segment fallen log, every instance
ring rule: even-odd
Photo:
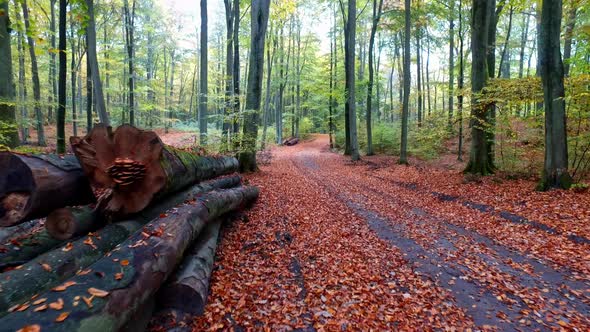
[[[253,187],[241,187],[241,188],[212,192],[199,198],[198,200],[178,207],[176,213],[170,214],[163,218],[157,218],[120,245],[117,249],[90,266],[91,273],[77,275],[59,287],[38,297],[47,303],[62,303],[59,312],[52,310],[43,311],[37,306],[27,304],[19,306],[15,311],[0,319],[0,325],[3,329],[16,331],[27,326],[34,326],[42,331],[115,331],[122,327],[155,293],[180,261],[185,251],[196,238],[208,221],[217,219],[221,215],[252,202],[258,197],[258,189]],[[60,323],[56,324],[56,318]]]
[[[56,239],[49,235],[47,231],[42,227],[32,228],[30,232],[21,236],[13,238],[3,247],[0,253],[0,269],[21,265],[29,261],[35,257],[54,248],[63,244],[63,241]]]
[[[0,244],[4,244],[11,239],[17,238],[23,236],[28,233],[34,228],[40,224],[40,221],[37,219],[33,220],[30,220],[14,226],[0,228]]]
[[[165,214],[170,209],[185,201],[193,200],[203,193],[220,188],[227,188],[240,184],[240,176],[231,177],[205,182],[181,193],[173,196],[144,210],[141,214],[137,214],[135,219],[108,225],[96,233],[67,244],[58,249],[44,253],[16,269],[4,273],[0,279],[0,315],[13,305],[24,301],[29,297],[37,293],[43,292],[70,277],[76,272],[87,267],[130,236],[142,226],[153,219]]]
[[[177,270],[158,293],[158,303],[162,313],[174,312],[178,323],[178,318],[185,317],[189,319],[194,316],[203,314],[208,294],[209,286],[209,281],[214,263],[215,254],[221,221],[217,221],[208,224],[183,260]]]
[[[299,143],[299,138],[295,137],[292,137],[288,138],[283,141],[283,145],[287,146],[291,146],[295,145]]]
[[[19,224],[26,221],[45,216],[52,210],[66,206],[72,206],[86,204],[93,202],[95,197],[76,157],[72,155],[61,156],[44,154],[34,155],[23,155],[7,152],[0,152],[0,204],[0,226],[5,227]]]
[[[73,136],[70,140],[74,151],[94,187],[106,189],[99,199],[98,209],[109,215],[128,215],[142,210],[152,201],[175,192],[200,181],[235,172],[238,168],[238,161],[233,157],[202,156],[165,145],[154,132],[141,130],[128,125],[119,126],[113,134],[108,126],[96,125],[88,135],[82,138]]]
[[[107,219],[101,216],[100,212],[89,206],[83,207],[68,207],[59,209],[48,215],[45,224],[48,233],[54,238],[64,240],[83,235],[100,228]],[[218,189],[222,189],[231,188],[240,185],[241,180],[238,175],[203,182],[194,186],[178,195],[172,195],[160,202],[156,202],[153,206],[147,208],[136,214],[144,219],[153,219],[164,211],[187,200],[192,200],[206,192]]]

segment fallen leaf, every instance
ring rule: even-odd
[[[55,287],[51,290],[54,291],[59,292],[64,291],[69,287],[74,285],[77,283],[74,281],[68,281],[63,284]]]
[[[67,252],[73,249],[73,244],[70,242],[68,242],[62,249],[62,251]]]
[[[92,296],[100,297],[100,298],[108,296],[109,292],[99,289],[91,287],[87,290],[89,294],[94,295]]]
[[[36,312],[43,311],[47,309],[48,307],[47,303],[42,305],[35,308],[34,309],[33,311]]]
[[[40,325],[36,324],[32,325],[28,325],[16,331],[19,332],[40,332],[41,330],[41,329]]]
[[[93,306],[92,301],[94,297],[94,295],[92,295],[92,296],[88,298],[88,297],[83,296],[82,299],[86,304],[89,307],[87,308],[92,308]]]
[[[124,274],[122,273],[116,273],[114,276],[115,280],[121,280],[123,278]]]
[[[86,275],[88,274],[93,270],[89,269],[85,269],[87,270],[82,270],[77,272],[77,275]]]
[[[24,311],[30,307],[30,304],[29,303],[25,303],[23,304],[16,309],[16,311],[20,312]]]
[[[39,299],[33,302],[33,305],[38,305],[45,302],[48,299],[46,298],[43,298]]]
[[[166,213],[162,213],[158,216],[161,218],[166,218],[168,215]]]
[[[119,263],[123,266],[128,266],[129,264],[129,260],[125,260],[127,259],[123,260]]]
[[[58,300],[49,304],[49,308],[53,309],[54,310],[62,310],[64,305],[64,302],[62,298],[58,298]]]
[[[83,243],[92,247],[93,249],[97,249],[96,245],[94,243],[92,238],[91,237],[87,237],[83,242]]]
[[[50,272],[52,271],[52,269],[50,265],[46,263],[39,263],[45,271]]]
[[[62,322],[69,316],[69,312],[62,312],[55,320],[55,322]]]

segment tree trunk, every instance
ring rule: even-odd
[[[470,126],[473,129],[471,134],[472,138],[471,149],[469,162],[464,172],[486,175],[494,172],[492,161],[489,157],[489,142],[487,134],[490,124],[488,123],[489,105],[484,102],[480,102],[479,94],[487,84],[489,73],[489,68],[487,63],[488,47],[488,40],[490,24],[490,9],[491,3],[496,1],[482,0],[473,0],[472,17],[471,23],[472,27],[471,41],[472,57],[472,90],[473,94]]]
[[[253,0],[251,10],[251,40],[248,82],[246,104],[246,108],[247,112],[244,116],[244,122],[242,142],[242,150],[238,154],[238,158],[240,162],[240,170],[243,172],[257,171],[256,156],[256,146],[261,99],[265,41],[269,12],[270,0]]]
[[[29,135],[29,123],[28,125],[29,118],[27,106],[27,97],[26,74],[25,66],[24,35],[22,29],[17,29],[17,36],[18,40],[17,43],[19,70],[18,69],[19,90],[19,100],[21,104],[20,109],[20,113],[21,119],[25,120],[25,123],[20,125],[21,137],[21,141],[24,145],[28,143]],[[16,117],[13,117],[9,109],[5,111],[0,111],[0,117],[4,116],[8,117],[8,120],[4,119],[5,122],[9,122],[13,120],[16,122]],[[21,20],[20,11],[17,4],[15,2],[14,9],[17,22]],[[9,147],[15,147],[14,142],[14,134],[9,132],[6,136],[10,137],[9,143]],[[4,66],[0,70],[1,71],[7,71],[6,63],[0,61],[0,65]],[[0,59],[11,59],[11,57],[9,56],[0,55]],[[9,36],[9,34],[1,34],[0,39],[1,41],[3,36]],[[10,84],[10,79],[3,81]],[[5,75],[5,77],[13,77],[10,75]],[[10,60],[7,65],[11,65]],[[1,32],[3,28],[0,27]],[[0,107],[4,107],[1,104]]]
[[[215,255],[220,228],[221,224],[221,220],[215,220],[207,225],[201,233],[193,246],[188,251],[180,265],[176,271],[159,291],[157,296],[160,309],[160,313],[155,316],[163,316],[168,313],[174,313],[177,323],[183,320],[189,322],[192,317],[203,314],[207,300],[209,288],[209,282],[214,264]]]
[[[92,111],[94,102],[93,93],[93,81],[92,77],[93,75],[91,65],[90,56],[88,56],[88,29],[86,29],[86,72],[87,76],[86,83],[86,117],[87,133],[91,132],[93,125],[93,118]]]
[[[454,99],[454,89],[455,67],[455,30],[454,32],[455,24],[454,20],[455,10],[455,0],[451,0],[449,8],[450,13],[449,18],[449,87],[448,110],[448,125],[449,131],[452,131],[453,125]]]
[[[100,213],[90,206],[82,207],[69,207],[58,209],[48,215],[45,223],[45,227],[48,233],[53,237],[57,239],[64,240],[83,235],[102,227],[107,220]],[[238,176],[231,176],[223,178],[205,181],[179,193],[172,195],[149,206],[134,216],[146,219],[152,219],[156,217],[161,213],[185,201],[189,201],[197,198],[204,193],[214,190],[232,188],[240,185],[242,179]]]
[[[459,3],[459,66],[458,89],[459,91],[457,108],[459,127],[458,158],[457,156],[458,161],[463,161],[463,120],[464,82],[464,42],[463,19],[462,14],[463,8],[463,4],[462,0],[460,0]]]
[[[128,89],[129,87],[128,96],[129,124],[133,126],[135,125],[135,106],[134,91],[135,81],[134,58],[134,27],[135,13],[136,1],[133,0],[132,7],[130,11],[128,0],[124,0],[125,24],[125,36],[128,64]]]
[[[72,107],[72,112],[73,134],[74,136],[78,136],[77,112],[76,111],[76,90],[77,70],[77,66],[75,56],[77,52],[74,34],[73,22],[70,22],[70,44],[71,50],[70,73],[71,101]],[[78,51],[80,46],[78,43]]]
[[[47,304],[62,298],[64,302],[64,310],[70,313],[65,324],[55,324],[55,315],[52,311],[34,312],[32,308],[28,310],[14,312],[0,319],[1,325],[14,331],[25,325],[37,324],[42,330],[65,331],[79,330],[90,331],[115,331],[122,327],[156,292],[164,282],[173,272],[175,267],[180,261],[184,253],[197,237],[208,222],[216,219],[222,215],[254,201],[258,195],[258,188],[246,187],[207,194],[200,200],[178,207],[175,214],[170,214],[163,218],[156,218],[141,231],[137,232],[127,240],[121,243],[120,249],[99,260],[90,267],[91,271],[104,273],[104,277],[99,279],[95,273],[80,274],[70,279],[69,287],[61,292],[46,292],[40,298],[47,298]],[[91,300],[92,308],[84,304],[73,306],[76,296],[96,294]]]
[[[564,63],[564,73],[565,77],[569,77],[571,64],[570,63],[572,44],[573,31],[575,27],[578,5],[578,1],[572,1],[572,7],[569,9],[565,29],[565,35],[563,59]]]
[[[564,69],[560,49],[560,35],[562,8],[562,0],[551,1],[543,0],[539,41],[539,57],[544,95],[545,117],[545,155],[543,175],[539,188],[543,190],[551,188],[560,188],[567,189],[572,185],[572,180],[568,172],[568,165],[567,128],[566,123],[564,77]]]
[[[373,0],[373,9],[372,24],[369,42],[369,78],[367,92],[367,108],[366,112],[367,140],[367,155],[373,155],[374,153],[372,143],[372,111],[373,107],[372,102],[373,97],[374,75],[374,51],[375,37],[381,15],[383,3],[383,0],[379,0],[377,5],[377,0]]]
[[[96,109],[100,122],[107,126],[111,125],[105,105],[105,102],[98,63],[96,45],[96,34],[94,14],[94,7],[93,0],[84,0],[86,1],[88,17],[87,28],[87,38],[88,48],[87,55],[90,64],[92,77],[92,82],[94,94],[94,101]]]
[[[0,226],[5,227],[21,223],[36,218],[45,216],[54,209],[66,206],[71,206],[89,203],[94,201],[94,196],[78,162],[74,156],[70,155],[63,157],[52,155],[34,155],[28,156],[15,154],[7,152],[0,152],[0,169],[8,170],[0,174]]]
[[[27,38],[29,49],[29,53],[31,60],[31,66],[33,85],[33,93],[35,101],[34,107],[36,118],[37,140],[39,146],[46,146],[44,131],[44,122],[41,107],[41,92],[37,61],[35,50],[35,44],[31,30],[27,1],[23,0],[21,4],[23,12],[23,17],[25,21],[25,26],[27,33]]]
[[[268,118],[270,113],[271,95],[271,82],[272,68],[274,64],[274,59],[276,51],[276,40],[273,36],[273,40],[268,43],[273,43],[272,54],[270,45],[268,46],[267,53],[267,72],[265,98],[265,105],[263,117],[263,133],[261,145],[261,150],[264,150],[266,145],[267,130],[268,124]],[[271,29],[272,32],[272,26]]]
[[[499,69],[497,77],[500,78],[500,77],[505,78],[510,78],[509,61],[509,50],[508,52],[510,37],[511,35],[513,18],[514,8],[512,5],[510,9],[508,26],[507,33],[501,56],[500,61]]]
[[[236,134],[239,132],[239,123],[238,119],[240,108],[240,54],[239,50],[240,46],[239,41],[240,15],[240,0],[233,0],[234,19],[233,42],[234,51],[233,52],[233,72],[232,76],[233,80],[234,98],[234,104],[233,115],[234,119],[233,124],[233,133]]]
[[[233,83],[233,46],[234,14],[231,0],[224,0],[226,24],[226,68],[225,105],[223,128],[223,132],[226,136],[227,144],[228,144],[227,149],[230,149],[232,127],[233,128],[232,120],[234,112]]]
[[[401,143],[399,164],[408,164],[407,151],[408,123],[409,109],[409,102],[411,81],[410,64],[411,48],[410,44],[411,32],[411,0],[405,0],[405,32],[404,37],[403,78],[403,105],[402,112],[401,135]]]
[[[54,104],[58,99],[58,90],[56,78],[57,73],[56,64],[56,56],[54,51],[50,51],[49,76],[49,83],[51,87],[51,93],[49,93],[48,102],[48,121],[51,125],[53,122],[53,114]],[[49,22],[50,38],[50,46],[52,50],[56,50],[56,27],[55,8],[56,0],[50,0],[50,18]],[[58,126],[58,132],[59,130],[59,124]],[[59,134],[58,139],[59,141]],[[58,148],[59,150],[59,143]]]
[[[417,115],[418,127],[422,126],[423,109],[422,98],[421,68],[421,29],[420,22],[417,22],[416,31],[416,66],[417,86],[416,84],[417,92]],[[418,0],[417,4],[418,9],[419,11],[420,1]]]
[[[357,19],[356,6],[356,0],[349,0],[348,3],[347,18],[345,21],[345,78],[346,82],[345,91],[346,99],[345,112],[348,116],[348,127],[351,159],[355,161],[360,159],[358,143],[356,119],[356,103],[355,92],[356,88],[355,81],[355,57],[356,35],[356,23]],[[342,9],[343,13],[344,16],[344,9]]]
[[[525,52],[526,44],[528,36],[530,17],[531,16],[525,13],[524,15],[523,30],[521,37],[520,57],[519,70],[519,78],[523,78],[524,74],[524,64]]]
[[[66,50],[67,46],[66,33],[67,27],[66,23],[67,7],[67,0],[59,0],[59,72],[57,122],[57,153],[62,154],[66,153],[65,134],[66,100],[67,94],[66,88],[67,62]]]
[[[205,146],[207,143],[207,114],[208,82],[208,38],[207,15],[207,0],[200,0],[201,21],[200,56],[200,82],[199,105],[199,133],[201,146]]]
[[[13,103],[15,97],[13,80],[12,65],[10,34],[11,29],[8,14],[8,1],[3,1],[0,5],[0,9],[4,14],[0,16],[0,77],[4,77],[0,82],[0,125],[4,125],[9,128],[1,133],[6,136],[6,140],[5,144],[9,147],[15,147],[19,145],[18,128],[16,124],[16,108]],[[26,23],[28,27],[28,18]]]
[[[7,267],[15,267],[24,264],[34,258],[54,248],[63,244],[63,241],[55,239],[49,235],[45,229],[40,225],[36,225],[27,233],[10,237],[10,241],[5,244],[3,252],[0,252],[0,269],[3,269]]]
[[[145,131],[126,125],[121,126],[113,133],[103,124],[94,128],[85,138],[71,137],[72,147],[91,183],[96,187],[107,189],[99,199],[98,209],[109,215],[127,215],[140,211],[154,200],[178,191],[199,181],[234,172],[239,165],[234,157],[207,157],[180,150],[164,145],[154,132]]]

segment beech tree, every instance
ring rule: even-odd
[[[401,121],[401,143],[399,164],[408,164],[407,152],[409,105],[410,89],[411,83],[410,62],[411,48],[410,44],[411,22],[411,0],[405,0],[405,8],[404,12],[405,22],[404,45],[403,72],[403,101]]]
[[[199,129],[200,145],[207,145],[207,106],[208,100],[207,96],[208,92],[208,38],[207,15],[207,0],[201,0],[200,3],[201,18],[200,45],[200,73],[199,108]]]
[[[0,144],[5,144],[9,147],[16,147],[19,143],[18,130],[16,124],[16,108],[14,104],[14,97],[15,97],[13,80],[10,35],[10,22],[8,14],[8,0],[0,0],[0,77],[4,77],[0,81],[0,140]]]
[[[238,154],[238,158],[240,162],[240,170],[243,172],[251,172],[257,170],[256,155],[256,144],[260,114],[264,57],[264,51],[267,26],[269,15],[270,0],[253,0],[251,7],[251,37],[248,81],[246,103],[246,113],[244,117],[243,134],[241,150]]]
[[[67,0],[59,0],[59,58],[58,97],[57,120],[57,153],[62,154],[66,152],[65,126],[66,108],[66,90],[67,60],[66,49],[67,45],[66,34],[67,24],[66,20],[67,10]]]
[[[560,30],[561,26],[562,0],[544,0],[542,6],[539,46],[539,57],[543,89],[545,113],[545,151],[544,166],[540,189],[544,190],[550,188],[562,188],[566,189],[571,186],[572,180],[568,172],[568,158],[567,135],[565,104],[564,69],[561,52]]]

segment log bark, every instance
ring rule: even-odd
[[[62,244],[63,242],[50,236],[42,226],[40,227],[35,227],[27,234],[20,236],[11,238],[9,243],[4,246],[0,252],[0,269],[17,266],[27,262],[41,254],[50,250]]]
[[[56,239],[65,240],[88,233],[97,229],[104,225],[106,218],[101,217],[101,213],[90,206],[82,207],[68,207],[59,209],[51,213],[47,218],[45,224],[46,229],[49,234]],[[204,193],[217,189],[225,189],[239,186],[242,179],[238,176],[230,176],[224,178],[207,181],[194,186],[177,195],[173,195],[148,207],[137,215],[144,219],[152,219],[156,217],[163,211],[189,200],[193,200]]]
[[[17,330],[27,325],[37,325],[43,331],[115,331],[122,327],[155,293],[180,261],[184,253],[205,226],[208,221],[217,219],[221,215],[252,202],[257,198],[259,190],[253,186],[208,193],[197,200],[178,207],[175,213],[155,220],[124,242],[119,247],[90,267],[92,273],[78,275],[70,279],[66,289],[62,291],[50,291],[39,296],[48,303],[56,302],[61,298],[64,304],[62,313],[67,313],[68,317],[62,322],[56,325],[55,320],[60,314],[54,310],[34,311],[34,306],[14,312],[0,319],[1,326],[8,330]],[[74,303],[77,296],[85,296],[91,307],[83,302]],[[97,276],[98,271],[103,277]]]
[[[0,169],[5,171],[0,172],[0,226],[4,227],[16,225],[26,221],[45,216],[53,210],[66,206],[73,206],[91,203],[95,200],[92,190],[75,156],[69,155],[62,157],[55,155],[23,155],[6,152],[0,152]]]
[[[209,288],[209,281],[214,263],[218,237],[221,224],[221,219],[208,224],[204,231],[200,234],[198,239],[185,257],[177,270],[158,293],[158,303],[160,307],[159,313],[163,313],[174,312],[177,322],[184,317],[189,318],[196,315],[202,315],[206,304]]]
[[[11,239],[21,237],[27,234],[34,228],[39,225],[39,220],[32,220],[10,227],[0,228],[0,243],[5,243]]]
[[[120,223],[110,224],[96,232],[65,245],[58,249],[47,252],[24,264],[18,269],[5,272],[0,280],[0,315],[13,305],[24,302],[29,297],[37,293],[43,292],[72,276],[92,264],[117,245],[127,239],[142,226],[153,219],[165,214],[169,210],[181,203],[194,200],[200,195],[208,191],[239,184],[240,177],[230,177],[225,179],[211,181],[194,187],[148,208],[134,218]],[[84,215],[99,216],[93,213]]]
[[[98,125],[84,138],[71,137],[72,147],[93,186],[106,190],[99,200],[98,209],[108,215],[123,216],[141,211],[152,201],[183,189],[200,181],[235,172],[239,166],[237,160],[232,157],[203,156],[164,145],[160,139],[154,132],[141,130],[128,125],[120,126],[113,134],[108,126]]]

